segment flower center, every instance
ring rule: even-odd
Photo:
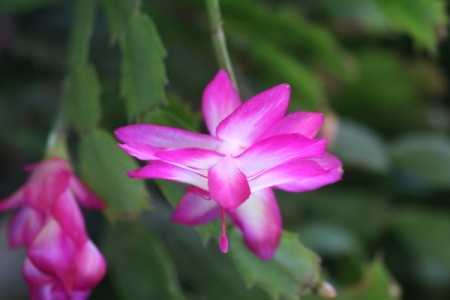
[[[226,155],[230,155],[234,157],[237,156],[247,149],[245,147],[238,144],[227,141],[223,141],[217,148],[216,151],[222,154]]]

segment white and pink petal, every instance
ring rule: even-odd
[[[148,144],[153,147],[168,149],[193,148],[200,148],[214,150],[219,145],[220,141],[212,136],[188,131],[176,128],[147,124],[136,124],[122,127],[115,130],[116,137],[125,144],[132,143]]]
[[[217,151],[206,150],[198,148],[183,148],[185,149],[169,150],[163,150],[155,154],[156,158],[169,163],[182,167],[186,167],[196,169],[208,169],[217,164],[224,155],[216,152]]]
[[[312,160],[322,167],[326,171],[321,174],[307,178],[303,179],[276,185],[276,187],[287,191],[294,192],[303,192],[317,189],[323,186],[339,181],[342,177],[343,174],[342,163],[339,159],[332,155],[327,153],[323,159]]]
[[[161,149],[159,148],[151,145],[138,142],[127,142],[129,143],[119,144],[118,145],[122,150],[128,154],[141,160],[151,160],[156,159],[155,154],[157,152]]]
[[[250,185],[252,193],[253,192],[270,187],[278,186],[279,185],[294,182],[299,182],[299,181],[323,175],[328,173],[328,171],[324,170],[319,164],[313,161],[309,160],[299,160],[297,161],[292,161],[275,167],[264,172],[260,174],[256,177],[250,180]]]
[[[132,178],[166,179],[167,180],[193,185],[201,189],[206,190],[208,189],[207,178],[197,173],[190,170],[173,165],[172,164],[160,161],[155,161],[148,165],[143,167],[135,171],[128,172],[128,176]]]
[[[236,108],[240,106],[241,102],[239,95],[228,75],[224,70],[220,70],[213,80],[208,84],[203,94],[202,101],[202,111],[205,121],[206,126],[211,134],[211,135],[215,136],[217,127],[220,122],[233,112]]]
[[[250,189],[247,178],[235,164],[235,159],[230,156],[226,156],[220,160],[217,164],[208,171],[208,186],[211,198],[221,206],[228,210],[234,210],[246,200],[250,195]]]
[[[322,113],[310,112],[296,112],[287,115],[273,124],[265,133],[261,138],[266,138],[271,136],[283,134],[300,134],[304,136],[309,138],[313,138],[317,135],[324,120],[324,117]]]
[[[175,209],[171,217],[171,221],[178,223],[191,226],[196,225],[202,225],[210,222],[218,218],[221,213],[221,209],[219,205],[214,201],[206,199],[204,196],[188,191],[182,198],[178,205]]]
[[[249,177],[264,171],[286,163],[290,161],[308,158],[318,158],[322,157],[326,146],[326,140],[322,139],[310,139],[298,134],[287,134],[283,135],[273,136],[258,142],[237,157],[236,158],[236,165]]]
[[[239,227],[243,234],[244,241],[247,246],[255,255],[264,260],[272,259],[280,242],[282,230],[282,221],[280,211],[274,194],[271,189],[264,189],[252,194],[248,200],[232,212],[227,212],[234,224]]]
[[[283,117],[288,107],[290,94],[290,87],[286,84],[282,84],[263,92],[253,97],[239,107],[219,124],[217,128],[217,137],[223,140],[247,147],[259,139],[265,132],[269,128],[277,121]]]

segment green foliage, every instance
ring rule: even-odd
[[[285,54],[282,50],[268,43],[260,42],[253,42],[250,49],[256,64],[265,68],[271,70],[272,78],[276,78],[280,82],[290,82],[294,91],[294,101],[300,101],[302,107],[308,110],[317,110],[314,101],[320,101],[324,96],[322,87],[318,77],[299,62],[289,55]],[[297,102],[293,102],[292,106],[298,108],[299,106]]]
[[[292,109],[319,110],[325,97],[323,84],[317,71],[321,69],[341,78],[346,78],[348,71],[347,61],[341,48],[331,35],[324,29],[307,22],[291,8],[287,7],[275,11],[255,1],[223,1],[224,15],[227,21],[225,29],[229,28],[232,45],[250,53],[248,58],[268,82],[275,84],[282,82],[289,82],[293,88],[293,94]],[[309,64],[305,65],[306,60]]]
[[[197,131],[200,126],[201,117],[199,113],[194,111],[190,105],[181,99],[174,96],[168,96],[168,104],[157,107],[153,110],[145,115],[144,122],[159,125],[182,128],[191,131]]]
[[[92,65],[80,65],[70,74],[66,80],[64,87],[64,97],[68,104],[68,113],[72,124],[79,134],[82,134],[96,127],[100,120],[101,114],[100,101],[99,97],[100,93],[100,84],[94,68]]]
[[[88,186],[107,204],[106,215],[112,220],[116,220],[120,218],[128,218],[138,215],[145,208],[147,208],[150,197],[144,185],[143,180],[135,179],[131,179],[126,176],[126,172],[138,168],[137,164],[128,156],[119,149],[113,137],[108,133],[101,129],[97,129],[84,136],[79,147],[80,161],[80,169],[82,177]]]
[[[163,58],[166,54],[162,43],[156,30],[155,26],[148,16],[139,13],[131,17],[123,43],[123,52],[124,56],[122,64],[122,94],[125,97],[129,120],[134,120],[139,119],[153,108],[164,102],[166,98],[164,86],[167,80]]]
[[[439,37],[438,34],[438,29],[446,27],[447,21],[447,17],[445,9],[445,2],[440,0],[417,0],[413,1],[405,0],[377,0],[377,2],[394,28],[404,31],[412,36],[418,44],[433,53],[436,53],[436,44]]]
[[[450,189],[450,140],[447,136],[426,134],[412,134],[399,139],[392,144],[392,153],[394,158],[402,168],[419,176],[428,184],[443,188]]]
[[[15,0],[4,0],[0,1],[0,11],[5,12],[20,12],[38,8],[52,4],[56,3],[60,0],[21,0],[19,1]]]
[[[415,81],[409,72],[410,68],[405,60],[394,53],[383,50],[367,49],[362,51],[358,51],[356,55],[357,59],[357,76],[345,83],[344,88],[336,95],[335,100],[338,111],[346,111],[346,114],[351,116],[356,119],[382,131],[395,130],[402,130],[406,127],[410,128],[419,122],[423,120],[423,107],[418,96],[420,83]],[[381,117],[384,122],[379,122]]]
[[[47,0],[2,0],[0,4],[0,179],[2,197],[22,184],[25,175],[18,168],[42,157],[46,137],[61,99],[67,104],[67,132],[69,153],[79,153],[71,161],[89,187],[109,205],[105,215],[113,224],[101,223],[101,214],[87,214],[87,226],[94,241],[102,240],[109,267],[108,277],[92,295],[92,299],[239,299],[319,299],[315,293],[323,293],[323,277],[337,288],[339,300],[395,300],[400,288],[405,300],[447,300],[450,290],[449,230],[450,200],[450,115],[448,83],[450,42],[444,40],[448,19],[444,0],[342,0],[290,1],[221,0],[224,33],[227,40],[242,99],[284,81],[292,86],[291,110],[319,110],[325,113],[327,129],[320,133],[330,140],[329,150],[344,161],[344,177],[337,185],[306,193],[277,192],[285,229],[300,235],[286,234],[274,261],[264,262],[249,254],[237,229],[230,229],[230,253],[222,255],[217,244],[221,228],[218,222],[192,228],[170,223],[170,214],[185,192],[184,185],[158,180],[148,183],[152,198],[142,180],[128,178],[125,172],[139,168],[134,159],[124,154],[111,134],[116,127],[135,122],[152,123],[205,133],[200,114],[200,101],[203,89],[217,71],[205,1],[78,0],[74,2]],[[15,281],[6,272],[0,272],[0,295],[8,295],[9,282]],[[127,225],[120,219],[138,216]]]
[[[430,269],[434,268],[434,264],[443,264],[435,267],[437,272],[443,269],[448,280],[450,273],[450,254],[448,250],[450,246],[450,238],[448,234],[450,227],[450,220],[447,215],[440,212],[432,211],[420,211],[416,209],[410,209],[403,211],[397,211],[395,219],[392,220],[394,232],[400,236],[401,240],[407,247],[413,257],[413,263],[412,267],[417,272],[419,268],[423,268],[426,263],[431,264]],[[431,281],[440,279],[431,277],[426,279]],[[425,273],[425,278],[431,274]]]
[[[345,69],[343,57],[343,50],[330,32],[316,24],[312,24],[306,21],[294,8],[287,5],[278,9],[274,9],[265,5],[258,1],[235,1],[227,0],[222,2],[222,8],[225,18],[225,26],[230,32],[232,37],[237,36],[236,38],[244,36],[248,40],[247,45],[251,48],[254,41],[265,40],[267,44],[269,40],[272,46],[276,44],[284,49],[288,48],[290,50],[284,52],[293,53],[295,58],[297,54],[301,54],[318,65],[326,68],[342,76]]]
[[[301,200],[296,199],[304,212],[308,214],[314,215],[316,219],[325,224],[333,224],[338,228],[342,226],[352,233],[364,238],[369,238],[378,235],[382,230],[389,216],[387,203],[388,201],[388,195],[379,191],[366,189],[345,189],[341,188],[321,190],[305,194],[301,196]]]
[[[290,233],[284,231],[280,246],[273,260],[263,261],[256,257],[244,246],[241,235],[236,229],[230,235],[230,253],[237,267],[248,286],[258,285],[269,293],[273,299],[278,299],[282,296],[288,299],[300,299],[300,294],[304,293],[318,287],[320,270],[319,261],[319,257],[314,253],[299,243],[297,235]]]
[[[80,0],[75,2],[73,31],[71,36],[70,45],[68,56],[68,62],[69,68],[75,68],[80,65],[87,63],[91,36],[93,31],[95,12],[96,12],[97,0]]]
[[[102,0],[106,16],[108,20],[111,33],[110,33],[112,42],[118,40],[125,34],[130,19],[134,13],[138,11],[140,4],[140,0]]]
[[[346,167],[352,168],[353,167],[377,173],[385,173],[389,170],[390,162],[388,152],[384,143],[380,137],[366,128],[344,120],[340,122],[337,137],[334,148],[334,153],[344,161]]]
[[[108,228],[103,241],[103,249],[109,265],[110,271],[119,299],[134,299],[138,300],[153,299],[184,299],[179,285],[175,268],[168,253],[156,234],[152,232],[149,228],[137,222],[129,223],[120,223]]]
[[[380,299],[391,300],[396,300],[400,299],[400,291],[397,285],[392,281],[388,272],[385,268],[381,262],[375,262],[368,267],[365,273],[361,283],[354,289],[344,293],[334,299],[341,300],[376,300]]]
[[[396,300],[400,299],[400,290],[396,283],[392,281],[388,272],[383,264],[379,261],[376,261],[368,266],[361,281],[355,286],[343,291],[338,291],[338,296],[333,299],[340,300]],[[322,299],[315,296],[307,296],[304,300],[317,300]]]

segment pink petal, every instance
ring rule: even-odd
[[[69,179],[73,176],[67,161],[60,159],[51,159],[44,161],[36,168],[34,170],[28,182],[25,187],[24,196],[26,203],[33,208],[44,212],[45,211],[50,210],[53,204],[68,187]]]
[[[216,219],[220,216],[221,210],[219,205],[214,201],[205,199],[203,196],[195,194],[191,192],[187,192],[182,198],[178,205],[175,209],[171,217],[171,221],[178,223],[191,226],[194,225],[202,225],[210,222]]]
[[[218,153],[214,151],[201,149],[197,148],[184,148],[186,149],[170,150],[165,150],[158,152],[155,156],[159,159],[181,167],[185,166],[196,169],[209,169],[219,161],[224,155]]]
[[[88,297],[91,291],[66,291],[60,284],[56,283],[55,284],[43,286],[38,289],[36,289],[35,294],[33,294],[32,300],[84,300],[88,299]]]
[[[47,275],[37,268],[29,258],[26,258],[25,261],[24,265],[22,269],[22,273],[25,279],[29,285],[34,286],[42,286],[44,285],[54,283],[55,279]]]
[[[84,218],[80,210],[80,209],[72,195],[69,191],[66,191],[56,202],[51,212],[52,216],[59,224],[64,234],[71,238],[77,245],[81,245],[85,243],[88,239],[86,233],[84,221]]]
[[[326,146],[326,139],[310,139],[298,134],[287,134],[285,135],[273,136],[258,142],[236,158],[237,166],[249,177],[260,172],[288,162],[294,160],[305,158],[315,158],[322,157]]]
[[[324,120],[324,116],[320,113],[310,112],[295,112],[288,115],[274,123],[265,133],[262,138],[266,138],[274,135],[287,134],[294,134],[292,133],[300,134],[304,136],[309,138],[313,138],[317,135]]]
[[[23,203],[24,189],[25,188],[21,188],[15,192],[11,195],[4,199],[0,202],[0,211],[3,211],[15,208],[22,204]]]
[[[252,192],[286,183],[297,182],[306,179],[323,175],[328,173],[328,171],[324,170],[319,164],[314,161],[310,160],[299,160],[297,161],[293,161],[277,166],[262,173],[250,181],[250,184]]]
[[[49,285],[37,286],[30,286],[29,291],[30,295],[30,299],[35,300],[70,300],[66,298],[68,297],[62,299],[54,297],[52,290],[53,285],[51,284],[47,284]]]
[[[138,170],[134,171],[128,172],[128,176],[132,178],[153,178],[164,179],[177,182],[193,185],[205,190],[209,189],[208,188],[207,183],[207,179],[199,174],[195,172],[167,163],[160,161],[154,161],[149,165],[145,166]]]
[[[248,248],[256,255],[262,259],[267,260],[273,258],[280,241],[282,229],[282,222],[279,208],[272,190],[270,189],[265,189],[251,194],[249,199],[234,211],[228,213],[232,221],[240,228],[243,233],[244,241]]]
[[[70,290],[72,286],[73,281],[76,271],[75,259],[78,248],[76,244],[66,235],[64,233],[61,228],[55,220],[51,218],[48,218],[46,223],[34,240],[28,250],[28,256],[32,263],[42,272],[52,277],[57,278],[59,282],[63,285],[65,289]]]
[[[72,176],[70,180],[69,185],[70,190],[73,194],[79,203],[88,209],[103,209],[107,207],[101,199],[100,199],[83,184],[76,176]]]
[[[129,125],[116,129],[115,134],[118,139],[125,143],[136,143],[147,144],[159,148],[177,149],[182,148],[201,148],[210,150],[214,150],[220,142],[218,139],[208,135],[186,131],[181,129],[147,124],[138,124],[134,125]]]
[[[341,179],[343,174],[342,165],[341,161],[334,156],[326,154],[323,159],[313,160],[320,165],[326,172],[313,177],[307,178],[301,180],[295,181],[288,183],[277,185],[277,188],[292,192],[301,192],[313,190],[321,187],[335,182]]]
[[[41,229],[44,223],[45,218],[43,213],[32,209],[27,206],[22,206],[14,215],[9,221],[8,226],[9,239],[9,243],[11,248],[15,248],[24,245],[29,245]]]
[[[106,270],[106,262],[102,255],[95,245],[89,239],[85,244],[78,253],[76,261],[78,271],[74,285],[75,290],[89,290],[95,287],[101,280],[105,274]]]
[[[230,156],[223,157],[220,162],[210,169],[208,173],[208,185],[211,198],[216,201],[221,206],[228,210],[234,210],[249,197],[250,193],[249,185],[246,177],[237,167],[235,163],[235,159]]]
[[[91,292],[91,290],[87,290],[89,291],[72,291],[70,300],[86,300],[88,299]]]
[[[220,70],[216,76],[207,86],[204,92],[202,102],[202,112],[205,120],[206,126],[211,134],[215,135],[218,124],[235,110],[241,103],[239,96],[228,75],[224,70]]]
[[[273,123],[282,118],[285,113],[289,103],[290,91],[290,86],[286,84],[282,84],[263,92],[255,96],[243,104],[221,122],[217,128],[217,136],[223,140],[244,146],[249,146],[261,137],[267,129],[271,127]]]
[[[122,144],[118,144],[121,149],[125,152],[132,156],[136,157],[137,159],[144,160],[150,160],[155,159],[155,158],[154,154],[159,151],[159,148],[150,145],[137,142],[128,142],[130,143]]]

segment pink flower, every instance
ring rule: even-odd
[[[88,209],[104,209],[104,204],[98,199],[80,182],[71,169],[67,161],[59,158],[51,158],[36,164],[27,169],[32,172],[27,184],[0,203],[0,211],[17,208],[18,210],[9,221],[8,228],[10,246],[14,248],[21,246],[27,247],[27,256],[23,269],[23,274],[29,286],[31,298],[36,300],[65,299],[86,299],[93,288],[97,285],[104,275],[106,268],[105,260],[99,251],[87,236],[83,217],[76,200]]]
[[[222,216],[222,232],[220,244],[223,252],[227,250],[224,219],[227,214],[233,223],[239,227],[243,233],[245,242],[249,249],[262,259],[272,258],[279,243],[282,229],[280,212],[271,187],[297,192],[312,190],[339,180],[342,175],[342,164],[338,159],[325,151],[326,139],[314,139],[323,121],[323,115],[318,113],[300,112],[285,115],[289,103],[290,87],[286,84],[281,84],[261,93],[242,103],[226,72],[220,71],[203,93],[202,110],[210,135],[185,131],[180,129],[146,124],[129,125],[116,130],[115,135],[124,143],[119,146],[129,154],[143,160],[150,161],[148,165],[136,171],[129,172],[129,177],[142,178],[159,178],[191,185],[173,213],[172,221],[188,225],[198,225],[207,223]]]

